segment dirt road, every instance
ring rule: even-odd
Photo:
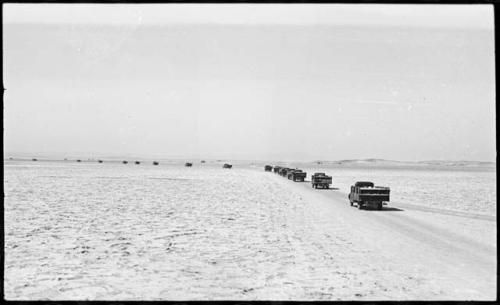
[[[389,203],[382,211],[372,210],[361,210],[350,206],[346,193],[334,189],[322,190],[311,189],[310,182],[296,183],[275,175],[275,178],[291,184],[303,195],[303,199],[312,204],[306,217],[310,221],[318,235],[337,235],[340,226],[345,237],[368,252],[360,260],[358,265],[346,266],[346,270],[361,268],[365,268],[367,278],[382,285],[392,285],[403,282],[402,291],[385,295],[391,298],[442,299],[460,299],[491,300],[496,298],[496,220],[485,216],[456,213],[428,208],[421,208],[417,205],[408,205]],[[372,300],[385,296],[378,291],[372,294]],[[328,247],[328,240],[322,240],[324,246]]]

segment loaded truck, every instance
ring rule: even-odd
[[[265,165],[265,171],[267,171],[271,172],[273,168],[273,167],[269,165]]]
[[[351,186],[350,194],[348,196],[351,207],[355,203],[357,203],[358,209],[361,209],[368,206],[375,206],[377,210],[382,210],[383,202],[389,202],[390,198],[390,188],[388,187],[374,186],[374,183],[366,181],[359,181]]]
[[[306,177],[307,173],[299,169],[294,169],[296,170],[292,170],[288,171],[287,176],[289,180],[293,180],[294,182],[299,181],[304,182],[304,181]]]
[[[311,176],[312,187],[317,189],[319,187],[328,189],[332,183],[332,177],[327,175],[324,173],[316,173]]]

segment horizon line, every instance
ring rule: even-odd
[[[407,160],[402,160],[378,158],[360,158],[348,159],[328,160],[324,159],[304,160],[291,160],[257,159],[235,158],[220,158],[180,157],[162,157],[158,158],[150,157],[114,156],[100,157],[100,156],[89,158],[75,157],[73,156],[65,158],[60,158],[44,156],[38,156],[34,155],[29,157],[25,155],[23,156],[7,156],[4,152],[4,156],[3,160],[19,159],[23,160],[36,159],[40,161],[44,160],[49,161],[60,161],[81,160],[82,162],[91,161],[104,160],[112,161],[135,160],[142,161],[146,160],[151,161],[162,160],[181,161],[200,160],[220,161],[218,162],[227,161],[268,162],[285,163],[338,163],[362,161],[374,162],[375,161],[384,161],[402,163],[413,163],[436,162],[452,162],[457,163],[461,162],[474,163],[496,163],[496,160],[489,161],[471,160],[436,159],[414,160],[415,161]]]

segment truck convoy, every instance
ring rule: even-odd
[[[318,187],[325,188],[329,189],[330,184],[332,184],[332,177],[330,176],[328,176],[324,173],[316,173],[311,176],[312,187],[317,189]]]
[[[377,210],[382,210],[384,202],[389,202],[390,198],[390,187],[375,186],[373,182],[365,181],[359,181],[352,185],[348,197],[351,207],[356,203],[358,208],[362,209],[369,206],[374,206]],[[276,173],[291,180],[304,182],[307,175],[307,173],[299,169],[293,169],[285,167],[265,165],[265,171],[267,171]],[[329,189],[332,182],[332,176],[329,176],[322,172],[312,174],[311,179],[312,188],[324,188]]]
[[[361,209],[365,207],[370,205],[375,206],[378,210],[382,210],[383,202],[388,202],[390,199],[390,188],[388,187],[374,186],[374,183],[366,181],[357,181],[351,188],[350,193],[348,196],[351,206],[353,206],[353,203],[357,203],[358,209]]]

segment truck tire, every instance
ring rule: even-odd
[[[360,211],[363,207],[363,204],[360,202],[358,202],[358,208]]]
[[[326,185],[325,188],[328,189],[329,189],[329,185]]]
[[[382,202],[379,202],[377,205],[377,210],[382,210],[383,205]]]

